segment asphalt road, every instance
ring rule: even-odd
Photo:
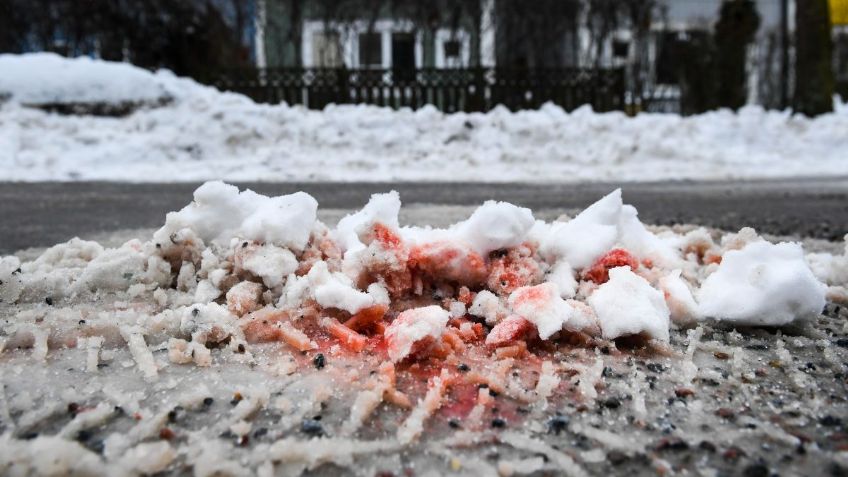
[[[391,190],[399,191],[404,204],[476,205],[488,199],[504,200],[536,210],[565,210],[585,207],[616,187],[622,187],[626,203],[636,205],[644,222],[660,224],[693,223],[733,230],[746,226],[754,226],[759,232],[839,240],[848,232],[848,176],[844,177],[737,182],[702,182],[554,184],[404,183],[245,183],[237,184],[265,194],[282,194],[302,190],[312,194],[323,208],[352,209],[361,207],[372,193]],[[67,183],[0,183],[0,253],[8,253],[25,248],[48,246],[74,237],[125,229],[158,227],[168,211],[177,210],[190,202],[196,183],[162,184],[138,184],[87,182]]]

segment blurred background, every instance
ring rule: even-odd
[[[835,93],[848,98],[848,0],[391,0],[153,0],[141,2],[122,0],[0,0],[0,53],[48,52],[126,62],[148,69],[164,68],[220,88],[244,93],[260,102],[299,104],[320,109],[330,103],[366,103],[394,107],[433,104],[443,111],[486,111],[501,103],[512,109],[534,108],[550,101],[569,110],[591,103],[596,111],[622,110],[632,114],[643,111],[694,114],[721,108],[737,109],[748,103],[771,109],[786,109],[812,116],[831,111]]]

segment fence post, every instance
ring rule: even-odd
[[[620,67],[615,71],[616,77],[616,84],[617,90],[614,98],[617,98],[618,102],[617,109],[622,111],[626,109],[626,103],[625,105],[626,97],[626,72],[624,67]]]
[[[337,72],[338,90],[336,96],[336,103],[339,104],[351,103],[348,70],[343,66],[336,70]]]
[[[474,94],[469,97],[469,111],[480,112],[485,112],[487,108],[485,104],[485,69],[481,66],[474,68],[473,81],[475,88]]]

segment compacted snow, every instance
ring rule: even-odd
[[[10,96],[0,107],[0,180],[30,181],[51,180],[190,181],[217,179],[232,181],[388,181],[393,180],[530,182],[597,181],[639,181],[686,179],[761,178],[846,174],[845,151],[848,146],[848,108],[838,103],[836,113],[811,119],[749,106],[736,113],[719,111],[686,118],[663,114],[643,114],[631,119],[620,113],[595,114],[586,106],[570,113],[550,104],[537,111],[510,112],[500,107],[486,114],[443,114],[430,107],[415,111],[350,105],[329,107],[322,111],[310,111],[296,106],[256,104],[244,96],[216,91],[165,72],[151,73],[127,65],[84,59],[69,60],[46,54],[20,56],[0,55],[0,97]],[[99,101],[164,104],[140,109],[126,117],[60,116],[29,107],[47,103],[87,103]]]

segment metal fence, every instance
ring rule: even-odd
[[[623,110],[625,105],[625,83],[623,69],[515,69],[493,68],[444,69],[426,68],[411,70],[374,69],[291,68],[268,68],[264,69],[233,69],[222,71],[208,81],[220,89],[243,93],[258,102],[299,104],[314,109],[320,109],[329,104],[363,103],[396,108],[407,107],[414,109],[430,104],[445,112],[468,111],[487,111],[501,104],[512,110],[535,109],[548,101],[570,110],[589,103],[597,111]]]

